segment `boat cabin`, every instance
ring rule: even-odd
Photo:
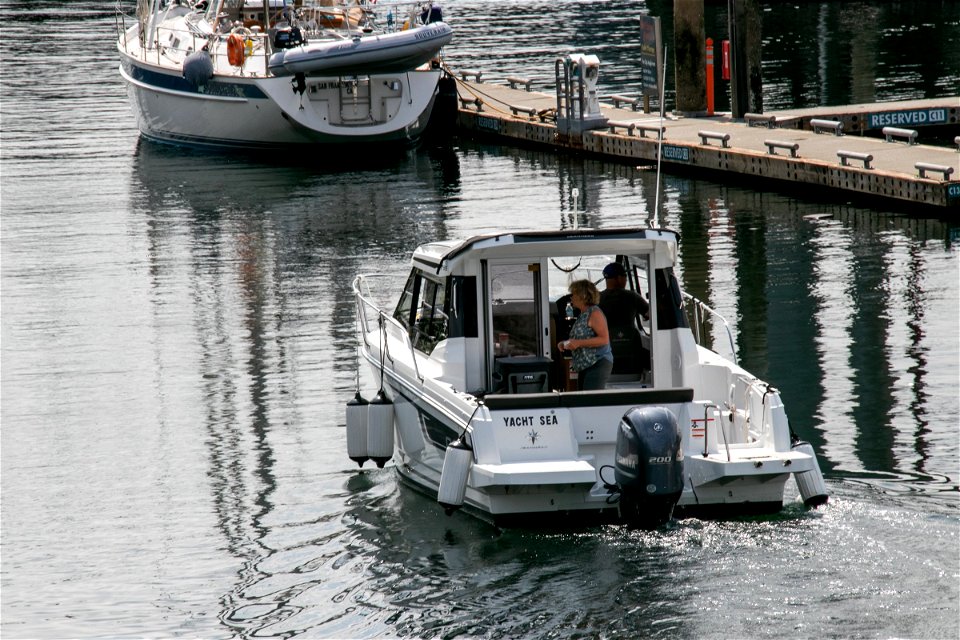
[[[648,229],[621,229],[499,234],[472,238],[464,243],[440,242],[420,246],[413,255],[413,266],[392,317],[408,334],[413,349],[429,357],[426,364],[437,368],[425,374],[475,395],[577,390],[576,372],[570,370],[569,352],[561,354],[556,345],[568,337],[577,312],[569,306],[569,284],[576,280],[589,279],[604,291],[603,267],[612,262],[620,263],[627,275],[627,286],[650,302],[649,318],[635,317],[629,326],[609,326],[615,365],[609,387],[682,387],[682,371],[676,371],[674,353],[695,346],[679,336],[678,329],[687,327],[681,292],[673,272],[678,237],[671,231]]]

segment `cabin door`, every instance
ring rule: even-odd
[[[544,350],[541,268],[540,262],[520,263],[488,263],[488,283],[490,318],[489,344],[493,345],[493,357],[543,356]]]

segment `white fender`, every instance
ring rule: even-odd
[[[809,507],[816,507],[828,502],[828,496],[824,480],[812,445],[804,441],[796,441],[791,448],[812,457],[814,462],[813,469],[793,474],[804,503]]]
[[[464,500],[466,488],[473,460],[473,451],[467,443],[461,438],[450,443],[446,448],[437,499],[448,515],[449,515],[462,506]]]
[[[394,446],[394,405],[381,390],[368,406],[367,443],[367,452],[369,457],[382,469],[386,462],[393,456]]]
[[[368,410],[369,404],[360,394],[359,389],[354,398],[346,404],[347,447],[348,457],[362,467],[365,461],[369,459],[368,450]]]

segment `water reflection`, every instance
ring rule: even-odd
[[[960,24],[960,4],[937,0],[916,0],[901,2],[762,2],[764,107],[768,110],[958,95],[960,89],[960,50],[955,45]],[[605,95],[640,91],[638,51],[640,32],[637,17],[642,9],[661,18],[662,38],[667,47],[667,105],[674,104],[673,1],[647,0],[640,4],[619,1],[585,4],[580,2],[522,3],[467,0],[448,10],[446,17],[458,35],[446,55],[454,69],[480,68],[489,77],[521,76],[533,79],[538,90],[554,90],[554,58],[576,51],[598,55],[601,61],[600,90]],[[704,14],[705,35],[718,43],[728,36],[727,2],[706,2]],[[729,88],[716,64],[716,110],[730,111]],[[511,47],[501,47],[502,40],[509,39]]]
[[[444,237],[444,203],[457,201],[459,176],[457,160],[450,150],[426,151],[377,168],[340,167],[338,172],[317,172],[297,166],[269,166],[246,158],[213,156],[143,143],[138,146],[131,190],[132,218],[145,238],[152,292],[153,331],[157,334],[158,395],[169,398],[171,388],[193,385],[204,414],[212,504],[227,552],[240,560],[235,589],[223,596],[223,623],[247,631],[273,628],[295,611],[274,601],[276,594],[262,594],[266,567],[274,561],[269,539],[278,483],[278,439],[282,440],[286,425],[307,425],[312,420],[307,409],[321,403],[324,413],[340,413],[340,392],[351,386],[356,372],[354,311],[350,283],[360,269],[406,259],[409,250],[423,235]],[[301,377],[312,368],[334,372],[318,379],[314,388]],[[340,418],[324,417],[334,425]]]

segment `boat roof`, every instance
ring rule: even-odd
[[[669,256],[671,265],[676,256],[676,246],[680,236],[677,232],[667,229],[629,227],[625,228],[593,229],[587,228],[543,231],[534,230],[505,232],[473,236],[465,240],[450,240],[427,243],[418,247],[414,252],[413,262],[436,269],[437,273],[453,270],[455,264],[470,257],[490,258],[583,256],[588,255],[635,254],[653,251],[659,245]]]

